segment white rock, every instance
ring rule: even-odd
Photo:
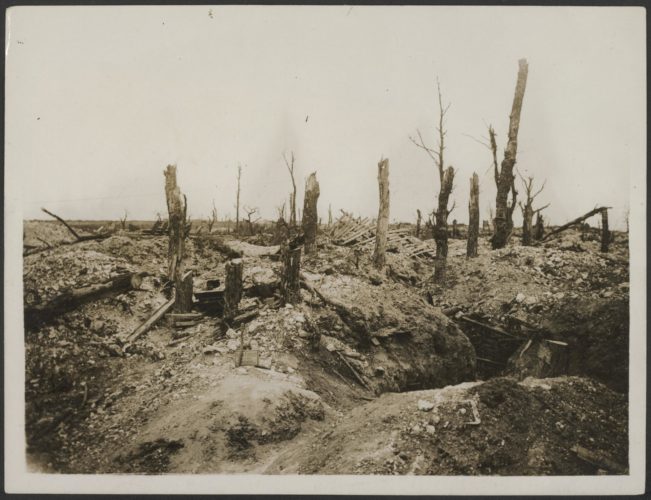
[[[434,404],[428,401],[422,399],[418,401],[418,409],[421,411],[429,411],[433,409],[434,408]]]
[[[516,302],[521,303],[525,300],[526,296],[522,293],[518,293],[515,298]]]

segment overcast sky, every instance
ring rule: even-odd
[[[538,199],[553,223],[563,223],[599,205],[613,206],[612,221],[621,228],[629,204],[630,172],[646,167],[645,12],[641,8],[447,7],[256,7],[22,7],[9,10],[6,46],[6,169],[21,175],[22,185],[7,186],[22,203],[24,218],[42,218],[41,205],[70,219],[117,219],[126,208],[130,218],[149,219],[166,212],[163,170],[170,162],[178,165],[180,188],[188,196],[190,216],[206,217],[213,201],[221,215],[234,214],[237,164],[242,163],[242,204],[259,207],[263,216],[271,219],[291,188],[281,153],[295,151],[300,205],[305,178],[315,170],[322,189],[318,208],[325,219],[328,206],[370,216],[377,215],[377,162],[384,156],[390,159],[391,220],[415,220],[415,210],[432,211],[439,186],[433,161],[407,139],[419,129],[433,147],[437,117],[436,78],[440,80],[444,101],[452,104],[447,115],[447,162],[456,168],[453,218],[466,222],[470,175],[476,171],[480,176],[482,218],[487,218],[495,193],[489,150],[479,144],[490,122],[497,130],[500,161],[504,150],[519,58],[529,60],[529,75],[522,113],[517,161],[520,171],[548,184]]]

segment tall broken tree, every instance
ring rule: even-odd
[[[417,213],[416,232],[416,237],[419,238],[420,238],[421,227],[422,217],[421,211],[418,209],[417,208]]]
[[[439,111],[438,125],[436,129],[438,133],[438,149],[434,150],[426,145],[419,130],[417,130],[418,140],[410,137],[411,141],[418,147],[424,150],[434,162],[438,170],[440,185],[437,208],[435,215],[435,223],[433,227],[433,234],[436,244],[435,279],[440,282],[444,280],[445,276],[448,245],[447,218],[455,207],[448,209],[449,198],[452,191],[455,171],[452,166],[445,167],[444,159],[445,141],[444,117],[450,106],[443,107],[440,85],[437,80]]]
[[[516,205],[517,192],[515,188],[515,177],[513,172],[516,161],[517,149],[517,139],[519,128],[522,105],[525,91],[528,72],[528,65],[526,59],[520,59],[517,80],[510,119],[507,145],[504,154],[500,169],[498,172],[495,136],[494,128],[489,127],[489,132],[494,163],[494,174],[497,187],[495,222],[495,230],[491,242],[493,249],[503,248],[507,244],[513,229],[512,215]],[[511,203],[508,202],[509,193],[511,193]]]
[[[320,193],[319,186],[316,176],[316,172],[311,173],[306,181],[305,190],[303,215],[302,226],[305,238],[304,245],[306,254],[312,253],[316,248],[316,242],[318,219],[317,208],[317,204]]]
[[[181,201],[181,193],[177,184],[176,165],[168,165],[165,171],[165,190],[168,210],[169,232],[168,255],[168,279],[175,284],[176,296],[175,310],[180,313],[189,312],[192,302],[192,287],[188,285],[188,278],[185,274],[185,239],[186,235],[185,226],[187,211],[187,199],[184,195]]]
[[[521,176],[525,191],[526,199],[524,206],[520,201],[519,205],[521,209],[523,218],[522,243],[525,246],[532,246],[533,228],[533,216],[540,213],[543,210],[549,206],[549,204],[546,205],[537,209],[533,209],[533,201],[543,190],[545,186],[545,181],[542,185],[539,190],[534,193],[533,190],[533,177],[529,177],[525,179]]]
[[[478,253],[479,215],[479,182],[478,175],[474,172],[470,182],[469,216],[469,220],[467,242],[467,257],[476,257]]]
[[[389,221],[389,208],[390,203],[389,194],[389,159],[381,159],[378,165],[379,204],[379,209],[378,214],[373,261],[376,268],[380,269],[384,268],[386,260],[385,252],[386,252],[387,237]]]

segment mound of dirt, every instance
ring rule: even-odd
[[[348,360],[368,379],[377,392],[398,391],[407,389],[439,387],[473,379],[475,367],[475,352],[468,339],[454,323],[403,285],[386,279],[378,281],[373,285],[352,276],[331,275],[322,277],[313,283],[328,302],[333,304],[344,326],[334,330],[336,336],[357,349],[363,355],[361,360],[354,359]]]
[[[298,387],[295,383],[279,377],[272,372],[253,369],[242,369],[242,373],[229,374],[207,391],[188,399],[184,398],[159,410],[139,433],[138,441],[114,457],[113,470],[123,472],[175,472],[179,473],[232,472],[241,472],[260,462],[264,462],[264,457],[272,453],[278,443],[296,438],[308,421],[323,421],[327,413],[333,413],[315,393]],[[162,440],[176,444],[171,449],[167,446],[162,447],[166,457],[165,461],[160,460],[160,452],[152,455],[151,450],[160,450]],[[142,460],[143,454],[149,460]]]
[[[519,383],[507,378],[498,378],[485,382],[470,382],[442,389],[385,395],[350,412],[332,427],[298,446],[292,446],[266,469],[265,473],[342,474],[374,474],[479,475],[488,474],[511,475],[577,475],[601,473],[627,473],[627,413],[624,397],[589,379],[564,377],[553,379],[528,379]]]

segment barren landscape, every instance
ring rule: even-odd
[[[333,238],[342,224],[320,227],[316,252],[302,261],[301,302],[283,305],[278,289],[281,266],[273,232],[238,238],[231,234],[193,230],[185,246],[196,293],[206,289],[210,279],[225,283],[225,247],[242,248],[243,287],[242,322],[224,328],[220,308],[193,306],[197,318],[186,327],[164,318],[132,343],[124,340],[166,302],[167,236],[119,230],[105,239],[63,245],[75,239],[57,221],[27,221],[25,227],[25,242],[45,240],[55,247],[25,257],[24,273],[26,314],[65,290],[79,289],[125,273],[147,273],[137,288],[93,300],[44,320],[26,331],[27,438],[30,461],[40,470],[74,473],[113,472],[215,472],[405,474],[618,474],[627,470],[628,304],[628,253],[626,233],[616,233],[609,253],[600,253],[597,231],[569,230],[541,246],[523,247],[516,241],[495,252],[482,235],[477,258],[466,259],[466,239],[451,239],[445,283],[432,282],[433,239],[421,241],[432,252],[409,258],[402,241],[387,247],[387,270],[378,273],[369,254]],[[549,340],[568,344],[559,363],[553,363]],[[409,239],[415,228],[402,226]]]

